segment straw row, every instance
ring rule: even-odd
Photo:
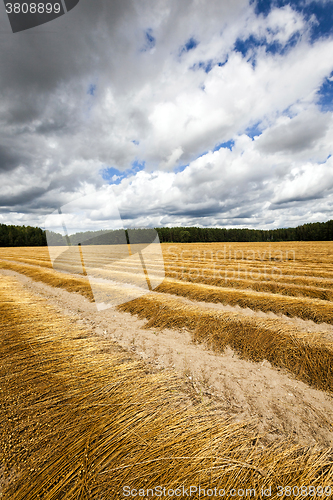
[[[250,308],[255,311],[272,312],[292,317],[298,317],[305,320],[311,320],[317,323],[325,323],[333,324],[333,309],[332,304],[327,301],[316,299],[293,297],[288,297],[276,294],[246,290],[237,290],[207,285],[176,281],[165,279],[155,290],[161,293],[168,293],[185,297],[194,300],[235,306],[237,305],[243,308]]]
[[[251,289],[255,291],[264,292],[289,296],[316,298],[322,300],[333,301],[333,289],[328,289],[305,285],[300,285],[289,283],[284,283],[284,280],[278,277],[274,280],[268,276],[265,280],[261,280],[241,278],[234,278],[239,275],[235,272],[231,274],[226,272],[223,278],[223,273],[212,272],[210,273],[206,271],[201,273],[194,268],[192,268],[186,272],[180,271],[175,271],[166,273],[166,277],[174,277],[192,282],[224,287],[242,289]]]
[[[35,266],[20,264],[13,262],[0,261],[0,269],[6,269],[14,271],[29,277],[36,281],[43,282],[53,287],[65,289],[70,292],[75,292],[79,293],[87,298],[91,301],[93,301],[93,296],[88,279],[85,278],[73,277],[69,275],[49,269],[43,268],[39,266]]]
[[[219,312],[182,304],[176,300],[154,294],[150,294],[140,298],[120,305],[119,309],[139,316],[148,320],[146,327],[165,328],[185,328],[193,333],[193,341],[206,344],[210,348],[222,352],[228,344],[243,358],[258,362],[265,359],[269,361],[275,366],[285,368],[294,374],[297,378],[322,390],[333,391],[333,343],[321,340],[319,334],[309,334],[301,331],[282,320],[267,318],[258,318],[230,312]]]
[[[280,264],[273,263],[270,265],[265,264],[240,262],[223,264],[208,261],[200,263],[194,260],[186,262],[171,262],[165,261],[165,271],[172,276],[182,274],[185,276],[187,273],[191,279],[203,276],[209,278],[219,278],[224,280],[237,279],[247,279],[257,281],[263,281],[278,280],[279,283],[333,289],[333,273],[330,274],[331,278],[327,277],[317,277],[314,275],[308,275],[297,272],[297,268],[289,263],[284,269]]]

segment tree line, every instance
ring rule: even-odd
[[[45,246],[49,244],[53,245],[100,244],[150,243],[154,241],[157,233],[161,242],[177,243],[226,242],[270,242],[293,241],[333,241],[333,219],[323,223],[318,222],[301,225],[294,228],[281,228],[272,230],[227,228],[169,227],[150,229],[104,230],[83,232],[64,237],[57,233],[47,232],[38,227],[8,225],[0,224],[0,247],[32,246]]]
[[[42,229],[38,227],[24,226],[20,226],[0,224],[0,247],[9,247],[32,246],[43,246],[47,245],[46,234]]]
[[[211,228],[189,227],[172,227],[156,228],[161,242],[227,242],[270,242],[293,241],[326,241],[333,240],[333,219],[323,223],[318,222],[314,223],[309,223],[292,228],[282,228],[270,230],[230,228]]]

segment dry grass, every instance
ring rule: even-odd
[[[57,314],[42,300],[29,295],[10,278],[1,278],[0,298],[2,337],[3,341],[0,347],[2,384],[0,389],[2,402],[0,446],[3,481],[2,498],[10,500],[115,499],[124,485],[145,489],[160,485],[170,488],[200,484],[201,488],[218,487],[226,489],[273,487],[273,498],[277,498],[275,485],[303,485],[328,486],[333,484],[332,456],[330,450],[303,449],[283,442],[263,449],[257,445],[257,436],[250,425],[218,420],[202,406],[190,407],[180,390],[179,380],[169,373],[148,373],[143,363],[139,362],[116,346],[91,336],[88,332],[76,328]]]
[[[34,261],[38,261],[38,265],[43,265],[47,267],[52,266],[49,254],[48,247],[0,247],[0,259],[7,259],[25,262]]]
[[[325,300],[294,297],[286,297],[281,295],[262,292],[252,292],[248,290],[238,290],[209,285],[199,284],[166,279],[156,290],[161,293],[169,293],[200,301],[227,304],[232,306],[237,305],[241,307],[266,312],[270,311],[275,313],[293,317],[298,317],[305,320],[311,320],[317,323],[324,323],[333,324],[333,309],[331,304]],[[83,277],[77,277],[41,267],[0,260],[0,268],[12,270],[30,277],[36,281],[42,281],[54,287],[60,287],[72,292],[78,292],[93,302],[93,294],[88,280]],[[97,268],[94,274],[106,278],[110,276],[114,279],[134,284],[145,283],[145,279],[132,270],[132,274],[115,270],[111,271],[104,269],[99,273]]]
[[[247,288],[256,291],[260,291],[292,296],[316,298],[323,300],[333,301],[333,282],[326,280],[316,280],[304,277],[300,278],[264,274],[260,275],[261,269],[251,269],[240,272],[237,268],[216,268],[212,269],[207,266],[203,265],[199,267],[191,265],[186,269],[184,264],[182,267],[172,266],[168,266],[166,276],[172,278],[180,279],[192,282],[232,288],[246,289]],[[246,279],[250,275],[257,276],[255,279]]]
[[[293,241],[289,242],[233,242],[225,243],[221,242],[203,243],[166,243],[162,244],[165,257],[175,260],[178,254],[178,260],[181,251],[184,251],[182,259],[191,259],[192,255],[192,250],[198,256],[207,260],[211,260],[212,252],[221,251],[218,255],[220,261],[238,259],[242,257],[246,260],[251,260],[259,262],[276,262],[281,261],[295,263],[298,265],[317,264],[321,267],[331,266],[333,255],[333,245],[332,241],[314,241],[302,242]],[[283,258],[281,260],[281,251]]]
[[[134,314],[138,314],[140,318],[148,319],[147,327],[174,328],[186,328],[192,332],[194,341],[205,343],[209,347],[221,352],[228,345],[244,358],[259,362],[266,359],[276,366],[286,368],[298,378],[319,389],[333,391],[333,343],[326,341],[320,340],[318,335],[309,334],[300,331],[281,320],[256,318],[235,313],[210,311],[182,304],[178,301],[152,294],[121,305],[118,309]]]
[[[42,282],[54,287],[65,289],[70,292],[75,292],[79,293],[92,301],[94,300],[90,285],[88,279],[70,276],[63,273],[36,266],[21,264],[17,264],[13,262],[0,261],[0,269],[6,269],[14,271],[29,277],[36,281]]]
[[[44,267],[52,269],[52,265],[49,261],[41,259],[35,259],[26,257],[22,257],[7,255],[5,255],[4,260],[7,261],[11,261],[16,262],[33,265],[36,266]]]
[[[204,243],[178,244],[162,244],[164,258],[166,265],[178,268],[183,265],[190,268],[193,266],[198,267],[202,265],[208,268],[215,266],[222,271],[236,269],[238,272],[238,263],[241,270],[254,268],[258,271],[276,274],[276,266],[281,272],[282,276],[287,275],[333,279],[333,242],[290,242],[268,243]]]
[[[326,323],[333,324],[333,308],[331,303],[317,299],[313,299],[294,297],[287,297],[280,295],[261,292],[254,292],[247,290],[235,290],[207,285],[176,281],[166,280],[155,289],[161,293],[168,293],[185,297],[199,301],[227,304],[233,306],[237,305],[243,308],[248,308],[265,312],[273,312],[277,314],[283,314],[287,316],[296,317],[306,320],[311,320],[317,323]]]

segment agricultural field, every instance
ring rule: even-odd
[[[214,490],[237,491],[233,498],[241,498],[250,490],[260,497],[261,488],[272,489],[271,498],[289,498],[288,490],[279,490],[278,486],[295,488],[292,498],[304,498],[311,486],[328,499],[333,493],[333,242],[283,242],[279,243],[208,243],[164,244],[148,249],[141,245],[62,247],[0,248],[1,366],[1,392],[0,499],[103,499],[123,498],[123,486],[145,491],[162,485],[168,489],[192,485]],[[195,490],[191,498],[203,498]]]

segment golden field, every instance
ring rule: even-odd
[[[226,489],[272,488],[272,498],[288,498],[278,495],[277,485],[333,487],[333,454],[331,449],[305,447],[286,441],[260,447],[254,425],[222,420],[200,403],[190,404],[183,395],[181,380],[169,372],[153,372],[141,361],[115,343],[110,344],[71,323],[44,300],[26,291],[13,276],[4,272],[1,276],[0,304],[1,310],[1,459],[2,499],[118,499],[120,485],[132,484],[145,489],[161,483],[171,488],[181,484],[199,484],[206,489],[213,485]],[[0,270],[15,272],[47,285],[80,294],[93,302],[97,289],[101,297],[121,296],[119,309],[148,320],[146,327],[184,329],[190,332],[194,341],[221,353],[228,345],[243,358],[257,362],[267,360],[274,366],[285,369],[311,387],[333,393],[333,340],[327,332],[328,325],[333,325],[333,242],[250,243],[162,244],[164,270],[159,263],[150,262],[149,273],[152,282],[162,281],[157,288],[133,300],[129,286],[139,287],[143,279],[135,264],[114,260],[108,264],[109,249],[99,247],[90,266],[95,278],[113,280],[112,291],[103,282],[92,289],[86,276],[82,273],[76,257],[64,255],[58,266],[63,272],[53,269],[47,248],[0,248]]]
[[[0,268],[14,270],[35,280],[81,294],[93,301],[96,296],[118,296],[120,309],[149,319],[149,324],[158,327],[186,327],[192,329],[195,341],[205,342],[219,350],[230,344],[241,355],[256,361],[266,359],[276,366],[287,368],[298,377],[320,389],[333,391],[333,342],[327,336],[297,328],[295,322],[291,327],[285,319],[291,317],[320,324],[333,325],[333,242],[282,242],[278,243],[250,243],[162,244],[164,270],[159,262],[149,264],[155,278],[165,272],[165,279],[148,295],[144,289],[134,301],[129,290],[121,285],[127,284],[141,288],[143,278],[137,270],[137,262],[115,261],[109,264],[107,258],[110,253],[114,257],[113,247],[87,247],[94,253],[93,264],[90,268],[94,276],[113,280],[114,285],[97,284],[92,292],[88,279],[79,272],[79,262],[76,255],[65,253],[58,267],[69,272],[60,272],[53,269],[47,248],[0,248]],[[231,312],[202,311],[196,308],[195,301],[234,306],[267,313],[274,313],[276,317],[250,318]],[[177,301],[178,296],[191,299],[191,305]],[[121,249],[121,256],[128,251]]]

